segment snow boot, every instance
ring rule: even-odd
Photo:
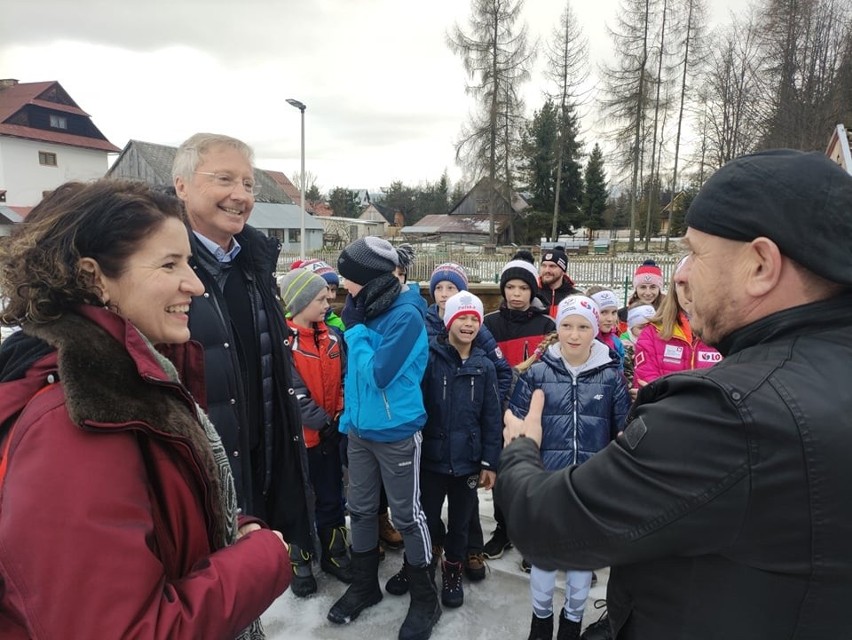
[[[393,525],[389,517],[389,513],[386,511],[378,515],[380,541],[384,545],[386,549],[393,550],[398,550],[403,546],[404,542],[403,537],[397,529]]]
[[[303,598],[317,592],[317,583],[312,571],[312,555],[308,552],[297,545],[291,544],[289,548],[289,554],[292,571],[292,577],[290,587],[293,594],[298,597]]]
[[[487,559],[497,559],[503,556],[504,551],[512,548],[513,546],[504,528],[498,525],[491,538],[485,543],[483,551],[484,555]]]
[[[486,575],[486,566],[484,553],[478,552],[469,552],[464,567],[464,573],[471,582],[477,582],[485,579]]]
[[[463,568],[461,562],[451,562],[445,559],[442,564],[442,584],[441,601],[444,606],[452,608],[456,608],[462,606],[464,599],[464,594],[462,582],[462,574]]]
[[[580,640],[581,622],[576,622],[571,620],[566,617],[564,609],[562,609],[560,614],[557,635],[557,640]]]
[[[380,602],[383,596],[378,580],[378,567],[379,561],[378,548],[365,552],[351,552],[351,564],[353,581],[344,594],[331,608],[327,616],[328,620],[336,624],[346,624],[357,618],[363,610]]]
[[[552,613],[546,618],[539,618],[533,612],[528,640],[553,640],[554,618]]]
[[[319,535],[322,546],[322,552],[320,565],[322,570],[332,575],[342,582],[348,584],[352,583],[352,575],[351,560],[347,540],[347,527],[341,526],[320,530]]]
[[[404,557],[401,569],[388,580],[385,585],[385,589],[389,594],[400,596],[409,592],[409,583],[407,569],[408,564],[406,559]]]
[[[409,565],[407,569],[410,588],[410,606],[406,617],[398,633],[398,640],[427,640],[431,635],[432,629],[440,618],[442,611],[438,599],[437,589],[434,582],[434,574],[431,566],[415,567]]]

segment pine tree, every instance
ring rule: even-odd
[[[596,143],[591,153],[585,169],[584,178],[585,187],[581,207],[583,218],[583,225],[589,229],[589,239],[593,239],[593,231],[603,228],[605,224],[604,216],[607,206],[609,196],[604,166],[603,156],[600,146]]]

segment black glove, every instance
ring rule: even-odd
[[[325,423],[319,431],[320,440],[323,442],[327,442],[331,440],[335,441],[339,438],[340,434],[338,430],[338,422],[337,418]]]
[[[341,319],[347,330],[357,325],[365,322],[365,317],[366,311],[365,306],[366,298],[360,295],[353,298],[351,294],[347,295],[345,304],[341,312]]]

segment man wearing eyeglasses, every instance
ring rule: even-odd
[[[294,572],[291,588],[296,596],[305,596],[317,590],[310,563],[311,529],[303,471],[301,414],[293,389],[285,319],[277,297],[274,274],[281,243],[248,225],[256,194],[252,149],[242,141],[223,135],[196,133],[177,149],[172,171],[176,194],[184,202],[192,230],[191,238],[193,266],[205,287],[205,293],[193,300],[189,315],[191,338],[204,346],[206,408],[221,437],[230,462],[240,507],[245,515],[258,517],[282,533],[290,546]]]

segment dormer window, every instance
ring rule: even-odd
[[[52,128],[63,129],[67,129],[67,118],[64,116],[50,114],[50,125]]]

